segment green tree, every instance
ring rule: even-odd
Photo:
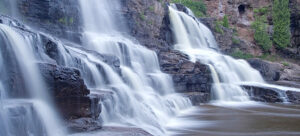
[[[266,16],[262,15],[264,16],[255,16],[255,20],[252,24],[252,27],[255,31],[254,36],[254,40],[255,38],[256,43],[262,47],[264,51],[268,51],[270,50],[272,46],[272,42],[267,31],[267,23],[266,23],[267,21]]]
[[[287,47],[290,43],[291,34],[290,33],[290,11],[288,6],[289,2],[289,0],[274,0],[272,11],[272,15],[274,27],[273,41],[279,48],[283,48]]]

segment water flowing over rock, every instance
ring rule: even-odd
[[[231,42],[233,31],[222,27],[227,36],[216,35],[217,42],[211,32],[204,24],[210,28],[214,27],[214,19],[206,18],[199,21],[193,14],[191,10],[179,4],[168,4],[169,0],[25,0],[0,0],[0,4],[6,3],[7,8],[2,9],[0,5],[0,12],[8,15],[0,15],[0,135],[8,136],[22,135],[27,136],[63,136],[70,135],[74,136],[105,135],[159,136],[168,135],[168,123],[174,117],[180,115],[183,110],[190,108],[194,105],[211,102],[229,102],[236,101],[240,102],[253,100],[272,103],[281,102],[300,103],[300,96],[297,89],[266,84],[263,78],[267,81],[282,83],[280,79],[292,77],[288,74],[298,74],[297,67],[293,67],[283,72],[282,65],[256,60],[236,60],[220,52],[232,52],[231,46],[247,50],[249,45],[243,45],[243,39],[240,45],[235,45]],[[247,25],[247,20],[236,20],[242,25]],[[247,6],[247,3],[240,1],[240,5]],[[217,41],[224,41],[218,48]],[[298,82],[298,78],[292,78],[291,81]],[[22,20],[24,24],[17,20]]]
[[[214,83],[213,88],[215,100],[216,99],[223,101],[243,101],[248,100],[247,94],[236,84],[238,83],[248,81],[253,81],[264,82],[262,78],[259,73],[252,68],[245,62],[241,60],[235,60],[228,56],[223,55],[218,52],[218,47],[216,42],[210,30],[201,23],[191,14],[187,14],[183,12],[177,10],[176,4],[169,7],[170,13],[170,18],[174,36],[176,40],[175,44],[175,48],[189,55],[190,59],[193,61],[199,61],[209,66]],[[243,69],[243,71],[247,70],[247,76],[240,70]],[[227,70],[229,72],[223,72]]]
[[[14,60],[19,68],[21,74],[17,76],[22,76],[23,81],[24,85],[23,92],[26,95],[18,95],[20,101],[14,96],[6,96],[1,99],[1,107],[1,108],[5,110],[1,110],[1,118],[5,119],[3,122],[6,124],[1,132],[4,135],[33,135],[31,134],[40,135],[64,135],[64,131],[60,125],[60,121],[56,112],[53,110],[52,101],[48,94],[43,80],[40,74],[38,67],[35,62],[39,59],[35,57],[34,47],[35,45],[31,33],[28,34],[24,31],[19,31],[12,27],[7,26],[9,25],[0,24],[1,36],[5,44],[3,48],[10,48],[10,53],[15,55]],[[15,113],[18,114],[16,120],[20,122],[19,126],[15,126],[13,118],[14,112],[10,112],[13,110],[17,111]],[[35,124],[35,122],[21,121],[22,116],[37,121]],[[18,24],[12,20],[8,20],[9,23],[15,23],[13,24],[9,24],[18,27]],[[37,126],[43,129],[37,130],[28,127]],[[28,132],[23,132],[21,128],[28,128]],[[37,115],[38,119],[32,119],[34,115]],[[11,60],[4,59],[4,63]],[[26,112],[18,112],[23,109]],[[2,90],[8,91],[6,87]],[[7,103],[7,105],[2,105],[2,104]],[[27,102],[29,105],[25,106]],[[10,83],[5,85],[11,85]],[[2,80],[6,78],[1,78]]]

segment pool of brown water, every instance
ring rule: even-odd
[[[210,104],[200,105],[186,111],[185,111],[172,120],[167,124],[167,130],[169,135],[180,136],[300,136],[300,105],[284,104],[266,104],[251,102],[247,103],[226,103]]]

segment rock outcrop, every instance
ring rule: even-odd
[[[245,89],[243,90],[246,90],[252,100],[256,101],[272,103],[287,102],[298,104],[300,103],[300,92],[293,91],[289,90],[285,90],[272,87],[259,86],[255,85],[242,85],[241,87]]]
[[[18,8],[20,16],[22,17],[22,20],[25,20],[27,24],[36,29],[44,32],[49,33],[58,37],[64,38],[72,41],[79,42],[81,41],[81,33],[82,27],[81,29],[82,24],[80,16],[80,8],[77,0],[68,0],[18,0],[16,4]]]
[[[167,49],[172,42],[172,36],[170,28],[168,26],[169,22],[168,13],[168,9],[166,5],[169,0],[162,0],[158,1],[156,0],[124,0],[123,3],[123,11],[126,19],[128,23],[129,31],[130,29],[130,34],[134,37],[143,45],[154,50]]]
[[[40,63],[39,65],[42,75],[47,83],[48,90],[49,90],[53,91],[51,92],[52,96],[57,97],[64,97],[69,96],[67,97],[80,96],[85,96],[89,94],[90,92],[87,88],[82,78],[81,79],[80,71],[76,69],[64,67],[52,64],[48,64]]]
[[[247,60],[248,62],[251,66],[259,71],[266,81],[278,81],[280,78],[280,74],[282,66],[281,65],[277,63],[273,63],[259,59],[249,59]]]
[[[208,102],[210,99],[210,95],[212,80],[210,72],[209,67],[198,62],[194,63],[190,61],[189,62],[188,56],[187,56],[183,54],[178,51],[169,51],[167,52],[160,52],[159,54],[159,58],[162,71],[167,73],[171,75],[173,79],[175,90],[180,93],[186,93],[186,97],[187,95],[194,103],[199,102]]]
[[[284,102],[283,98],[281,98],[280,93],[281,90],[274,89],[270,88],[254,86],[249,86],[245,85],[241,87],[249,94],[250,98],[251,99],[255,101],[266,102],[273,103],[280,102]]]
[[[291,35],[292,33],[291,44],[293,48],[294,46],[294,50],[296,50],[298,55],[297,56],[298,59],[300,59],[300,0],[290,0],[289,3],[290,10],[291,14]]]

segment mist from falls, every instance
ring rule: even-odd
[[[172,4],[169,8],[169,12],[173,34],[175,38],[175,49],[179,50],[186,54],[190,56],[191,61],[199,61],[205,64],[209,65],[212,75],[214,82],[213,89],[214,99],[218,101],[249,101],[248,95],[240,86],[241,83],[247,82],[251,82],[264,83],[263,79],[259,72],[251,67],[246,61],[242,60],[237,60],[229,56],[223,54],[218,51],[219,49],[217,44],[211,31],[194,17],[189,9],[189,14],[183,13],[185,12],[178,11],[176,5]]]

